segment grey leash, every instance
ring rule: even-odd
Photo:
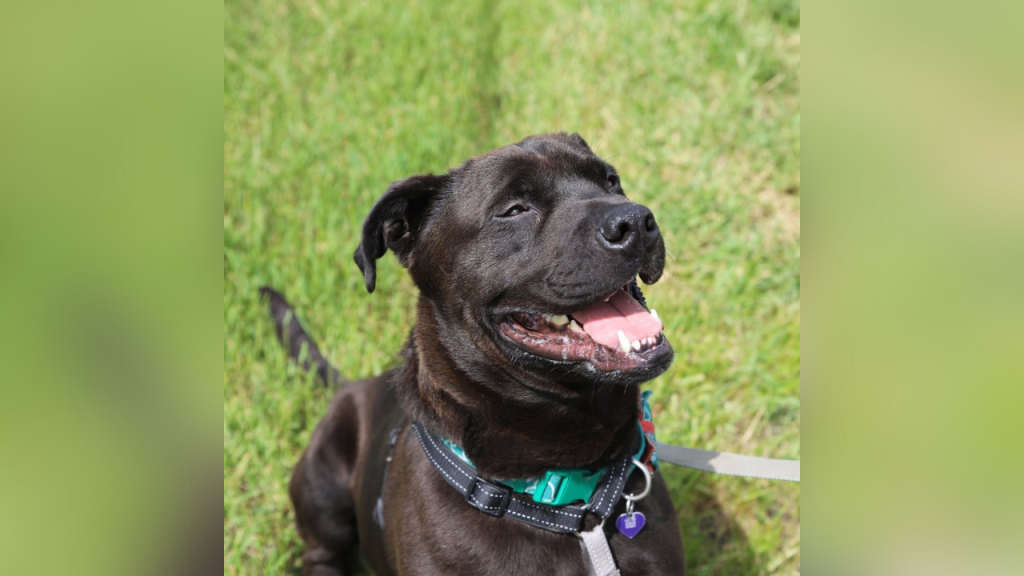
[[[800,482],[800,460],[771,459],[747,456],[724,452],[711,451],[658,443],[658,457],[660,461],[709,472],[726,475],[750,477]],[[602,523],[588,531],[577,533],[582,542],[588,576],[619,576],[619,572],[605,535]],[[641,499],[649,492],[651,481],[650,476],[646,475],[647,487],[642,495],[637,497],[627,496],[627,514],[632,513],[633,501]],[[637,469],[646,470],[641,463]]]
[[[672,445],[659,442],[657,448],[660,461],[718,474],[800,482],[800,460],[771,459],[741,455],[725,452],[711,451]]]
[[[578,533],[584,553],[585,562],[588,576],[621,576],[603,529],[604,521],[594,526],[591,530]]]

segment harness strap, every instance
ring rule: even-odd
[[[384,488],[387,484],[388,473],[393,457],[394,448],[397,443],[399,435],[405,422],[404,414],[398,421],[389,433],[388,446],[388,452],[386,458],[381,481],[381,493],[377,498],[373,512],[373,518],[382,531],[384,528],[384,509],[383,492]]]
[[[620,576],[620,573],[604,532],[603,522],[594,526],[591,530],[580,533],[582,544],[584,550],[588,576]]]
[[[582,527],[584,514],[589,510],[604,519],[609,517],[620,496],[631,466],[631,459],[625,459],[614,467],[601,479],[588,505],[566,505],[555,507],[536,503],[518,496],[507,486],[486,480],[477,474],[475,468],[460,459],[435,435],[426,430],[419,422],[413,422],[412,426],[428,459],[446,481],[462,495],[468,504],[486,514],[496,517],[508,516],[516,520],[556,533],[578,533]]]

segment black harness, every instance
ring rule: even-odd
[[[621,496],[633,460],[628,457],[610,468],[598,484],[590,501],[584,505],[549,506],[532,501],[501,484],[488,481],[477,474],[475,468],[463,461],[435,435],[426,430],[419,422],[413,422],[412,426],[427,457],[443,478],[463,496],[468,504],[486,514],[496,517],[508,516],[515,520],[557,533],[576,533],[583,530],[583,519],[586,512],[591,512],[603,519],[610,517],[615,506]]]

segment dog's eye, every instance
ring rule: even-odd
[[[529,211],[529,208],[523,205],[519,204],[515,204],[506,210],[500,217],[511,217],[516,216]]]
[[[619,185],[619,178],[617,174],[609,174],[607,177],[608,187],[613,188]]]

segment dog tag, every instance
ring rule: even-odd
[[[641,530],[644,527],[646,519],[642,512],[634,512],[631,514],[623,513],[616,519],[616,526],[619,531],[630,539],[634,538]]]

